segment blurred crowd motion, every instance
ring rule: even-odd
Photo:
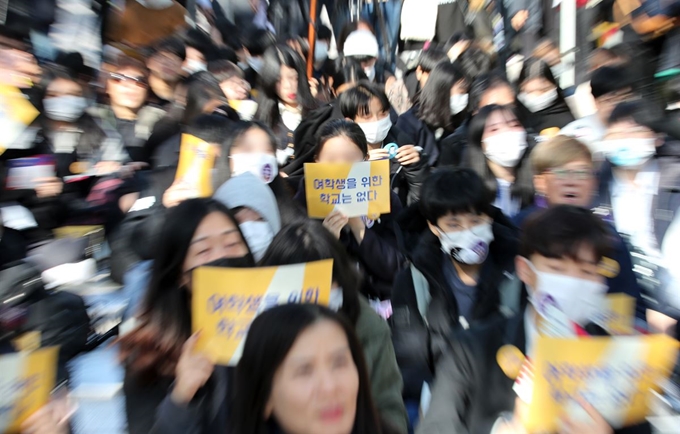
[[[0,433],[45,434],[597,434],[680,433],[680,181],[680,0],[0,0]]]

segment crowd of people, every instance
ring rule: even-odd
[[[0,293],[3,303],[29,305],[35,301],[15,291],[37,274],[50,289],[93,269],[106,272],[129,301],[115,345],[125,372],[123,389],[128,433],[349,434],[525,433],[520,420],[524,406],[495,355],[505,345],[513,345],[531,359],[544,320],[539,299],[556,299],[565,318],[588,334],[606,295],[624,293],[635,300],[635,329],[640,333],[666,333],[678,339],[680,304],[680,198],[680,1],[577,1],[578,49],[575,66],[563,61],[556,42],[560,2],[534,0],[456,1],[319,1],[316,18],[298,1],[158,0],[91,1],[97,25],[83,40],[71,37],[68,48],[60,44],[54,29],[70,34],[58,12],[69,0],[9,1],[0,30],[0,158]],[[200,335],[192,333],[192,272],[201,266],[248,268],[299,264],[333,259],[330,304],[289,304],[266,310],[251,323],[237,367],[221,366],[195,348]],[[357,163],[389,159],[390,213],[350,218],[337,209],[323,219],[309,219],[305,187],[305,163]],[[41,311],[42,345],[60,345],[58,379],[69,387],[68,362],[87,347],[87,319],[81,299],[42,289],[41,298],[62,297]],[[215,163],[210,172],[211,198],[177,176],[183,138],[189,135],[208,144]],[[613,428],[590,402],[579,402],[589,418],[565,418],[559,433],[649,433],[650,423]],[[22,433],[52,434],[72,432],[64,406],[48,404],[24,423]],[[55,236],[61,227],[102,227],[100,231],[66,237]],[[567,69],[576,67],[576,81],[562,87]],[[13,352],[3,328],[0,353]],[[16,180],[24,166],[39,176]],[[605,21],[614,26],[595,35],[595,24]],[[617,271],[603,273],[603,262]]]

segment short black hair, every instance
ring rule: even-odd
[[[242,45],[248,51],[251,56],[261,56],[271,47],[276,45],[276,38],[270,31],[255,27],[244,32],[242,39]]]
[[[321,24],[317,26],[317,40],[322,40],[331,41],[333,35],[331,29],[326,26],[322,24]]]
[[[471,46],[460,55],[456,62],[468,77],[473,80],[478,77],[489,72],[492,67],[492,58],[481,49],[475,46]]]
[[[430,72],[440,63],[444,61],[449,61],[449,59],[446,52],[438,48],[432,47],[425,50],[420,54],[418,61],[418,67],[424,72]]]
[[[481,177],[471,169],[463,168],[443,168],[433,172],[424,182],[421,190],[420,205],[421,214],[432,224],[436,225],[438,219],[449,214],[454,214],[470,213],[491,215],[491,199],[490,193]]]
[[[226,60],[216,60],[218,61],[208,62],[208,71],[213,74],[220,84],[221,83],[234,77],[244,78],[244,73],[237,65],[230,61]]]
[[[539,212],[529,218],[525,223],[520,241],[519,255],[528,259],[535,254],[554,259],[568,258],[576,261],[580,261],[579,251],[584,247],[592,247],[597,262],[611,254],[612,242],[612,236],[602,219],[587,209],[568,205],[558,205]]]
[[[361,81],[354,87],[349,89],[341,94],[338,102],[343,116],[354,120],[359,115],[366,116],[370,111],[370,102],[373,97],[377,98],[380,102],[383,111],[388,111],[391,107],[389,100],[382,89],[376,85],[366,81]]]
[[[151,52],[148,57],[151,57],[159,53],[169,53],[174,55],[184,61],[186,58],[186,50],[184,42],[177,36],[172,36],[159,42],[153,47]]]
[[[197,29],[191,29],[186,32],[183,39],[186,46],[194,49],[202,53],[206,60],[206,61],[216,60],[216,48],[209,36],[201,30],[196,28]]]
[[[514,92],[514,89],[512,85],[505,76],[497,72],[490,72],[476,78],[470,87],[469,94],[470,109],[473,113],[480,109],[481,100],[486,92],[490,90],[502,87],[506,87],[510,89]]]
[[[194,119],[190,125],[186,129],[186,133],[194,136],[206,142],[222,146],[230,135],[234,123],[224,116],[212,114],[210,115],[201,115]]]
[[[611,93],[627,90],[632,90],[632,82],[626,70],[620,67],[606,66],[593,71],[591,79],[591,92],[594,98],[596,99]]]
[[[625,121],[630,120],[641,126],[648,128],[657,133],[666,133],[665,122],[666,122],[658,108],[642,100],[631,101],[623,102],[617,105],[612,112],[608,121],[608,126]]]

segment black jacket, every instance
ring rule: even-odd
[[[425,319],[420,314],[411,267],[405,270],[396,277],[392,295],[393,315],[390,319],[395,350],[404,381],[404,399],[419,400],[423,382],[428,382],[432,380],[436,363],[443,351],[453,331],[461,328],[456,298],[444,275],[443,266],[445,260],[450,260],[442,251],[437,237],[427,229],[421,237],[419,245],[412,256],[413,266],[425,276],[431,297]],[[514,271],[514,260],[518,248],[516,234],[513,228],[503,226],[497,222],[493,224],[494,240],[490,247],[489,257],[483,264],[477,288],[478,293],[471,318],[465,318],[471,324],[499,315],[501,300],[499,288]]]
[[[540,134],[543,130],[551,128],[556,128],[560,129],[564,127],[575,120],[566,102],[558,99],[554,104],[547,108],[538,112],[532,113],[520,105],[520,112],[524,116],[520,116],[526,121],[527,128],[532,130],[536,134]]]
[[[410,138],[410,142],[423,148],[423,152],[428,156],[427,162],[429,166],[437,166],[439,163],[442,142],[456,130],[462,123],[466,115],[462,113],[453,117],[450,129],[443,129],[441,137],[437,138],[434,131],[424,122],[417,117],[419,108],[416,104],[411,109],[399,116],[395,126]]]
[[[497,361],[497,352],[503,345],[513,345],[524,353],[526,349],[526,340],[523,313],[508,319],[502,318],[463,333],[458,334],[438,366],[436,382],[433,391],[430,409],[418,428],[416,434],[430,434],[467,433],[482,434],[489,433],[500,414],[504,412],[513,412],[517,394],[512,390],[514,381],[505,375]],[[651,426],[646,423],[639,426],[616,430],[615,434],[644,434],[651,433]]]

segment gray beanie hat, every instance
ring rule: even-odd
[[[245,207],[249,208],[257,212],[271,227],[274,234],[277,234],[281,228],[281,220],[276,198],[269,186],[252,173],[247,172],[230,179],[217,189],[213,196],[213,198],[223,203],[230,209]]]

